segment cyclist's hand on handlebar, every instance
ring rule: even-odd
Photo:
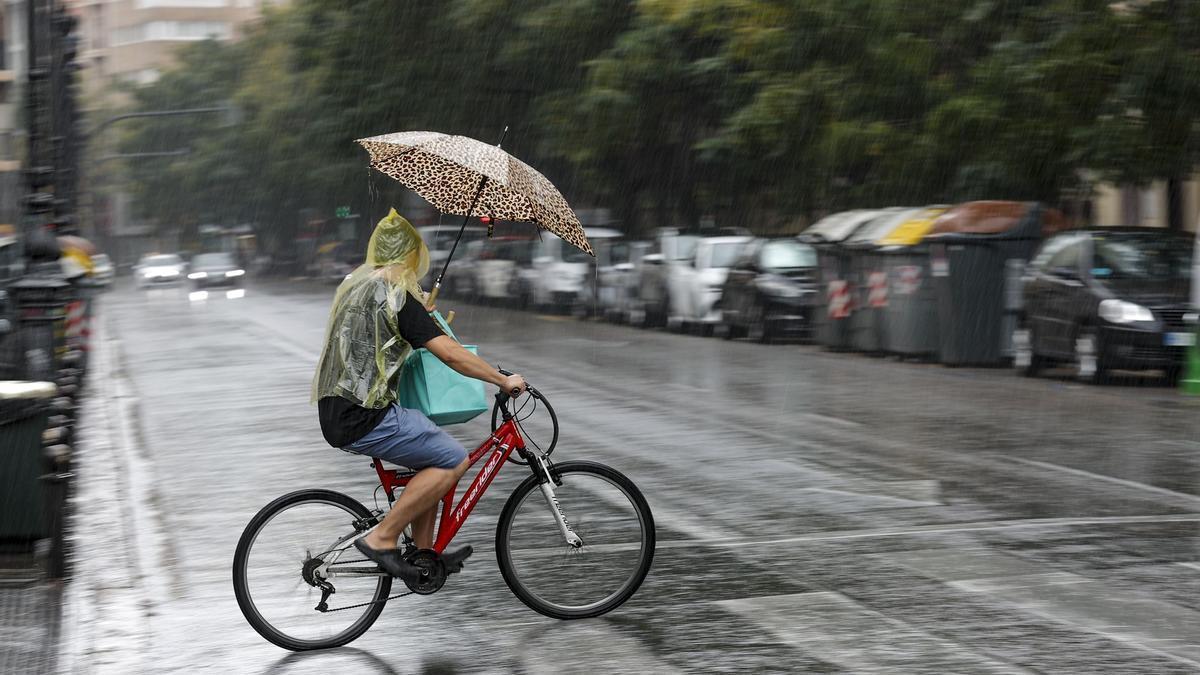
[[[525,391],[527,385],[523,377],[517,374],[506,376],[505,382],[500,387],[503,392],[514,397],[519,395]]]

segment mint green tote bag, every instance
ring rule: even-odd
[[[483,382],[460,374],[447,366],[428,350],[421,348],[412,351],[406,359],[401,372],[397,389],[397,400],[402,407],[421,411],[437,425],[442,426],[464,423],[487,411],[488,407]],[[458,340],[438,311],[434,311],[431,315],[447,335]],[[463,345],[469,352],[478,353],[475,345]]]

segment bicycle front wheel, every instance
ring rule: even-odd
[[[650,570],[655,548],[655,529],[651,512],[642,494],[630,480],[612,468],[594,462],[572,461],[553,466],[551,472],[559,485],[551,484],[557,504],[549,503],[537,476],[529,476],[511,495],[499,519],[496,540],[497,559],[503,578],[517,597],[535,611],[558,619],[579,619],[602,615],[621,605],[634,594]],[[568,544],[555,515],[556,505],[561,511],[572,531],[582,540],[582,547]]]
[[[247,621],[265,639],[283,648],[296,651],[330,648],[345,645],[365,633],[381,613],[391,588],[391,579],[352,547],[353,541],[365,531],[372,514],[359,502],[343,494],[326,490],[303,490],[280,497],[266,506],[249,522],[239,541],[233,561],[233,582],[236,599]]]

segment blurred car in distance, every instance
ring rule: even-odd
[[[417,229],[428,249],[430,258],[430,267],[428,275],[422,282],[424,287],[431,288],[441,272],[447,257],[457,238],[461,225],[461,221],[456,224],[422,226]],[[486,227],[475,225],[467,225],[458,244],[452,266],[458,263],[458,257],[471,242],[482,241],[488,236]]]
[[[222,285],[241,285],[245,272],[237,263],[233,255],[225,252],[198,253],[193,257],[187,277],[198,288]]]
[[[520,275],[526,280],[524,287],[528,293],[528,305],[538,309],[569,312],[590,308],[591,300],[588,274],[595,275],[594,258],[557,237],[545,236],[535,242],[530,267]],[[584,232],[594,247],[603,240],[619,238],[623,235],[615,229],[587,227]]]
[[[630,312],[629,323],[644,327],[666,326],[670,302],[669,279],[676,268],[688,264],[700,236],[689,234],[682,234],[674,228],[660,228],[652,242],[651,251],[642,257],[636,277],[636,300]]]
[[[642,260],[650,251],[652,246],[651,242],[621,239],[606,240],[605,244],[597,249],[598,266],[596,300],[598,313],[610,321],[623,322],[628,321],[637,301],[638,275]]]
[[[91,275],[94,282],[103,285],[110,285],[115,275],[115,268],[108,255],[103,253],[98,253],[91,256],[93,266]]]
[[[136,284],[141,287],[182,282],[188,265],[178,254],[149,254],[143,256],[133,268]]]
[[[1030,376],[1058,362],[1072,365],[1079,380],[1101,381],[1111,369],[1162,369],[1172,378],[1177,376],[1188,348],[1195,343],[1196,335],[1188,320],[1190,279],[1193,268],[1193,246],[1188,235],[1158,229],[1121,227],[1068,231],[1048,239],[1029,264],[1023,281],[1024,310],[1018,329],[1014,332],[1015,364]]]
[[[728,338],[745,336],[755,341],[766,342],[785,335],[810,336],[818,283],[817,255],[814,248],[793,238],[781,239],[758,239],[747,245],[728,273],[718,305],[720,311],[722,336]]]
[[[697,242],[693,254],[687,264],[678,265],[672,268],[668,281],[669,299],[668,328],[695,328],[702,332],[710,330],[721,321],[720,311],[714,307],[720,298],[730,268],[740,256],[742,250],[753,238],[746,236],[716,236],[700,238]]]
[[[473,286],[476,298],[491,304],[505,304],[513,300],[512,285],[519,262],[529,261],[532,257],[532,240],[521,238],[495,237],[471,244],[482,244],[475,256],[470,272],[473,276]]]

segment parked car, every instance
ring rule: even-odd
[[[213,286],[227,285],[238,286],[242,283],[245,271],[237,262],[232,253],[220,252],[198,254],[193,257],[187,277],[198,288]]]
[[[669,280],[676,269],[687,264],[694,252],[695,247],[700,238],[696,235],[682,234],[672,228],[660,228],[652,242],[651,252],[642,257],[636,278],[636,296],[629,313],[629,322],[634,325],[649,327],[666,325],[670,301]]]
[[[652,242],[619,239],[597,252],[599,269],[597,276],[598,280],[597,299],[598,311],[609,321],[624,322],[628,321],[638,298],[638,277],[643,258],[651,251]]]
[[[567,312],[591,310],[593,296],[590,276],[594,279],[596,270],[594,258],[556,237],[546,236],[534,242],[533,254],[528,266],[523,266],[518,273],[518,297],[522,304],[536,308]],[[614,229],[585,227],[585,233],[594,248],[605,245],[605,240],[621,238],[622,234]]]
[[[744,335],[755,341],[766,342],[785,335],[807,336],[811,334],[818,287],[818,262],[815,248],[791,238],[756,240],[747,245],[729,272],[718,305],[721,315],[722,336],[728,338]]]
[[[1192,244],[1185,235],[1150,228],[1099,228],[1064,232],[1047,240],[1027,267],[1022,287],[1024,307],[1018,329],[1014,333],[1015,362],[1029,376],[1054,363],[1071,363],[1078,379],[1101,381],[1110,369],[1163,369],[1172,377],[1181,369],[1186,350],[1196,339],[1185,318],[1189,311],[1188,292],[1193,263]]]
[[[150,254],[141,257],[134,269],[136,284],[141,287],[182,282],[188,265],[178,254]]]
[[[695,328],[702,333],[710,331],[721,319],[720,311],[714,307],[719,299],[730,268],[739,257],[744,246],[753,239],[746,236],[720,236],[699,238],[689,264],[676,266],[668,280],[670,298],[668,320],[668,328]]]
[[[434,225],[417,228],[429,251],[430,259],[429,273],[422,282],[426,288],[431,288],[441,272],[446,259],[458,235],[461,225],[461,220],[456,224]],[[462,238],[455,253],[455,258],[451,265],[455,266],[460,262],[459,257],[464,251],[466,246],[472,242],[483,241],[487,235],[486,227],[474,225],[468,225],[463,231]]]
[[[536,241],[522,238],[495,238],[479,242],[482,246],[475,255],[471,270],[474,277],[475,298],[491,303],[506,303],[513,300],[512,283],[519,263],[525,263],[532,258],[532,247]]]
[[[442,288],[440,292],[443,296],[467,300],[474,298],[477,287],[474,270],[475,265],[484,248],[485,240],[476,240],[460,246],[456,252],[444,279]],[[431,288],[441,270],[439,269],[427,276],[428,281],[425,288]]]
[[[94,282],[105,286],[110,285],[115,275],[115,269],[108,255],[103,253],[98,253],[91,256],[92,266],[92,270],[91,275]]]

